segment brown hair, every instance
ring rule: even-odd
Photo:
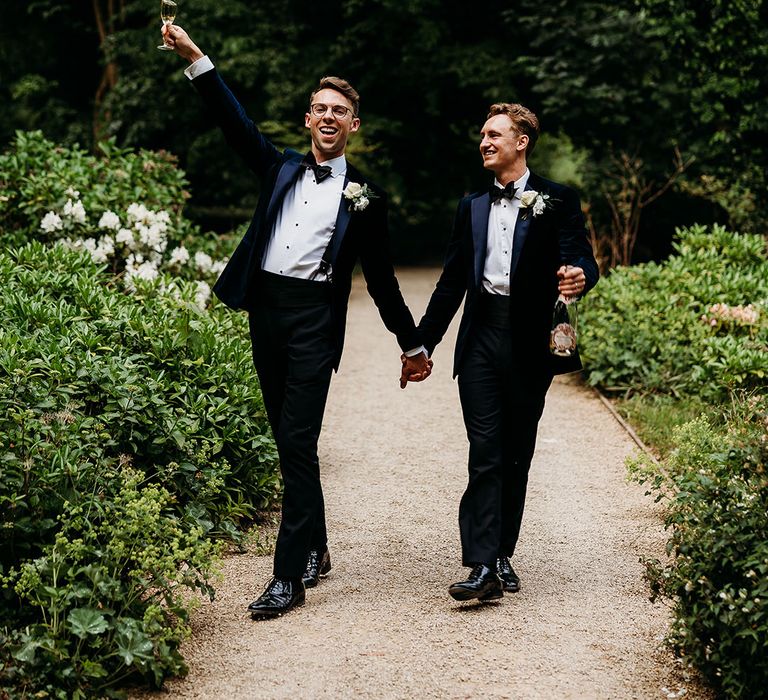
[[[491,106],[487,119],[500,114],[508,116],[512,120],[513,129],[519,133],[527,135],[529,140],[526,150],[526,157],[530,156],[534,149],[539,133],[539,120],[533,112],[519,103],[496,103]]]
[[[360,95],[352,86],[349,82],[342,78],[335,76],[325,76],[321,78],[317,87],[310,95],[310,105],[311,105],[315,95],[320,91],[324,89],[332,89],[342,94],[351,102],[353,111],[353,116],[357,117],[359,113]]]

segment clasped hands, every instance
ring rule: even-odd
[[[427,357],[426,352],[421,352],[416,355],[409,357],[404,354],[401,357],[402,367],[400,381],[400,389],[406,388],[408,382],[420,382],[427,378],[431,373],[433,365],[433,361]]]

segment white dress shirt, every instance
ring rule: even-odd
[[[327,275],[318,272],[319,264],[333,234],[344,187],[346,171],[346,159],[343,155],[320,164],[331,167],[331,174],[318,184],[312,170],[306,169],[294,186],[286,195],[265,249],[262,265],[262,269],[272,273],[305,279],[327,280]],[[213,61],[206,55],[186,67],[184,73],[191,80],[214,68]],[[405,354],[410,357],[426,351],[423,347],[409,349]]]
[[[514,197],[510,200],[503,198],[496,200],[491,206],[489,215],[486,253],[483,274],[482,285],[484,290],[492,294],[509,296],[510,292],[510,281],[509,277],[514,239],[514,233],[520,207],[522,194],[529,178],[530,173],[527,168],[522,177],[514,182],[516,190]],[[505,187],[496,180],[495,185],[501,188]]]
[[[332,168],[331,175],[317,183],[312,169],[304,169],[293,188],[288,191],[284,199],[263,257],[262,269],[277,274],[305,279],[327,280],[326,274],[318,272],[320,262],[333,234],[344,187],[346,168],[345,155],[321,163]]]

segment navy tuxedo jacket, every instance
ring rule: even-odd
[[[578,370],[582,367],[578,354],[569,358],[555,357],[549,351],[549,337],[554,306],[558,295],[557,269],[564,264],[582,267],[586,277],[585,293],[596,284],[599,274],[587,233],[577,193],[570,188],[544,179],[531,172],[525,189],[551,195],[551,206],[535,218],[530,211],[525,219],[520,209],[514,233],[510,275],[510,309],[513,337],[511,362],[527,371],[556,374]],[[482,279],[486,254],[488,222],[491,204],[488,192],[468,195],[459,202],[443,270],[419,327],[422,342],[431,354],[444,335],[462,300],[466,296],[454,357],[454,377],[460,372],[462,356],[472,333],[476,309],[482,287]]]
[[[214,69],[195,78],[192,82],[221,128],[228,143],[261,179],[262,187],[258,204],[249,227],[214,287],[214,292],[225,304],[234,309],[250,310],[255,302],[264,251],[284,198],[303,171],[301,164],[304,155],[291,150],[281,152],[261,133]],[[421,344],[410,312],[403,299],[392,267],[388,240],[386,195],[348,163],[344,187],[350,181],[365,184],[377,195],[363,211],[349,211],[349,201],[341,197],[336,223],[336,235],[341,240],[333,260],[332,304],[337,352],[334,365],[337,369],[343,346],[347,306],[354,266],[359,259],[369,291],[387,328],[396,335],[400,347],[405,351]]]

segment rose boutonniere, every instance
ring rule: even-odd
[[[547,194],[543,194],[534,190],[525,190],[521,196],[521,208],[525,210],[521,216],[524,221],[531,213],[534,218],[541,214],[547,209],[553,207],[553,199]]]
[[[349,182],[343,192],[344,197],[349,201],[349,211],[363,211],[369,204],[371,199],[377,198],[377,195],[365,184],[361,185],[355,182]]]

